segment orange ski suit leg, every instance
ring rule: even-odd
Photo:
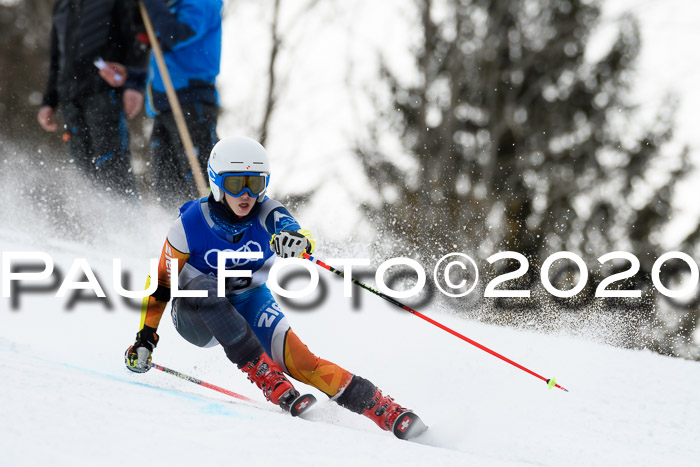
[[[315,387],[330,397],[335,396],[349,384],[353,377],[352,373],[333,363],[315,356],[290,328],[286,334],[284,353],[284,363],[290,375],[294,378],[304,383]]]

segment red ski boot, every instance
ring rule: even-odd
[[[262,389],[264,395],[267,400],[279,406],[284,410],[292,413],[293,417],[299,415],[316,402],[315,396],[308,394],[301,396],[285,376],[281,368],[265,353],[259,357],[240,368],[248,375],[248,379]]]
[[[384,396],[378,387],[370,403],[370,408],[366,409],[363,414],[375,422],[381,429],[393,432],[395,436],[401,439],[407,439],[415,437],[426,431],[427,427],[417,415],[411,411],[398,405],[390,396]]]

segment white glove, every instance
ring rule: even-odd
[[[151,355],[158,342],[159,338],[155,329],[146,325],[142,330],[137,333],[136,339],[135,343],[126,350],[125,355],[125,363],[128,370],[139,373],[147,372],[151,366]]]
[[[312,250],[311,245],[306,236],[298,232],[289,230],[285,230],[273,236],[271,240],[271,248],[277,255],[283,258],[300,257],[304,252],[311,253]]]

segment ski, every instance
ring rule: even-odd
[[[295,398],[293,402],[290,404],[289,411],[294,418],[303,414],[315,404],[317,400],[314,395],[308,394],[304,394]]]
[[[397,438],[405,440],[410,440],[417,437],[425,432],[428,428],[420,418],[419,416],[412,412],[408,411],[403,413],[395,420],[392,431]]]
[[[392,431],[397,438],[405,440],[410,440],[419,436],[425,432],[428,428],[418,415],[410,411],[406,411],[399,415],[393,424]],[[211,389],[249,403],[261,408],[268,409],[258,402],[249,398],[182,373],[151,362],[151,367],[185,380]],[[280,407],[294,417],[299,417],[306,413],[317,401],[316,397],[311,394],[300,394],[295,390],[295,396],[291,402],[280,403]]]

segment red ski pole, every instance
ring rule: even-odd
[[[351,282],[366,290],[367,290],[395,305],[449,333],[490,354],[520,369],[541,380],[546,382],[549,388],[555,387],[568,392],[568,390],[556,383],[556,378],[546,378],[523,366],[494,351],[450,328],[401,303],[393,298],[351,277]],[[321,267],[341,277],[345,277],[343,272],[304,252],[303,257],[315,263]]]
[[[259,403],[255,400],[234,392],[218,386],[200,380],[196,378],[157,364],[155,363],[151,363],[151,367],[169,374],[199,385],[219,392],[235,398],[241,400],[258,405]]]

